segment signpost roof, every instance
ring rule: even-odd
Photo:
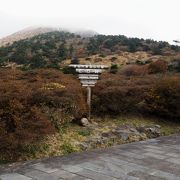
[[[105,65],[84,65],[74,64],[70,64],[69,67],[71,67],[83,69],[105,69],[109,67]]]

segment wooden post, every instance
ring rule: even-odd
[[[88,117],[89,121],[91,122],[91,88],[89,85],[87,88],[87,97],[88,111],[89,112]]]
[[[92,122],[91,117],[91,87],[94,87],[96,83],[99,78],[99,74],[100,74],[104,71],[102,70],[108,68],[108,66],[102,65],[86,65],[74,64],[70,64],[69,67],[73,67],[76,68],[76,72],[79,74],[78,77],[83,87],[87,87],[87,97],[88,113],[88,117],[87,117],[90,122]]]

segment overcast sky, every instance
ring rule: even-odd
[[[122,34],[131,37],[150,38],[158,40],[165,40],[170,42],[175,39],[180,39],[180,0],[0,0],[0,38],[30,26],[47,26],[80,28],[93,30],[103,34]]]

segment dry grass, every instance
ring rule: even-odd
[[[140,116],[139,117],[135,116],[129,116],[131,117],[124,116],[120,116],[122,117],[114,118],[109,118],[109,117],[101,119],[99,118],[98,120],[101,124],[102,122],[104,126],[109,126],[109,125],[113,126],[122,125],[132,125],[138,127],[138,126],[149,125],[157,125],[157,124],[161,126],[161,135],[168,135],[180,132],[180,123],[156,118],[152,117],[153,118],[148,117],[144,117]]]
[[[116,64],[120,66],[127,64],[135,63],[138,60],[143,62],[148,60],[153,61],[160,60],[158,59],[163,59],[165,58],[159,55],[156,55],[156,56],[146,52],[140,51],[139,51],[134,53],[126,52],[122,52],[119,54],[108,55],[104,57],[103,57],[100,55],[99,54],[86,57],[87,58],[79,58],[80,64],[90,64],[88,63],[95,64],[104,64],[110,66],[112,65],[110,64]],[[71,60],[69,59],[66,60],[62,63],[65,65],[66,65],[70,64]]]
[[[79,142],[83,142],[87,139],[94,136],[98,135],[98,134],[103,132],[107,132],[121,125],[132,125],[138,127],[138,126],[147,125],[153,125],[157,124],[161,126],[161,135],[168,135],[180,132],[180,124],[179,124],[175,122],[171,122],[160,119],[152,118],[147,118],[139,116],[140,117],[134,116],[129,117],[125,116],[121,116],[121,117],[114,118],[106,117],[102,119],[103,118],[94,118],[94,122],[98,123],[98,128],[93,129],[93,130],[86,127],[84,127],[74,124],[70,123],[63,127],[62,128],[60,132],[55,134],[56,135],[50,135],[43,140],[32,153],[31,150],[28,155],[18,160],[27,160],[37,158],[41,158],[54,156],[58,156],[74,152],[78,152],[82,151],[78,145]],[[111,146],[117,144],[117,142],[107,142],[107,144],[105,144],[100,148]],[[98,146],[95,148],[99,148]]]

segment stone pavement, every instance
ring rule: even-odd
[[[180,135],[174,135],[166,137],[162,137],[155,139],[116,146],[109,148],[74,154],[66,156],[56,157],[39,160],[30,161],[23,163],[16,163],[4,166],[0,166],[0,179],[3,180],[59,180],[63,179],[74,180],[113,180],[117,179],[128,180],[144,180],[161,180],[165,179],[172,180],[180,180]]]

